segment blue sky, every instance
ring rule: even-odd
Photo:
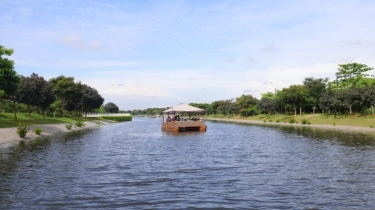
[[[319,0],[269,1],[201,0],[181,1],[175,0],[125,1],[65,0],[61,1],[37,0],[24,1],[2,0],[0,4],[0,45],[16,50],[12,57],[16,64],[15,69],[19,74],[27,76],[34,72],[48,79],[61,75],[72,76],[78,81],[96,88],[105,99],[105,103],[113,102],[123,110],[153,107],[166,107],[181,103],[207,103],[217,100],[235,98],[245,94],[250,94],[259,98],[261,93],[287,87],[292,84],[301,84],[305,77],[327,77],[333,80],[338,63],[351,62],[360,62],[375,68],[375,1],[368,0],[328,1]]]

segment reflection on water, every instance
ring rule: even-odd
[[[356,209],[373,209],[375,205],[375,186],[371,184],[375,178],[375,139],[373,134],[344,132],[306,127],[250,125],[242,125],[227,123],[207,122],[209,129],[205,132],[185,132],[175,133],[160,131],[160,119],[134,118],[132,122],[118,123],[91,130],[83,130],[53,137],[38,139],[34,141],[22,142],[0,149],[0,209],[178,209]]]
[[[181,132],[175,131],[161,131],[163,132],[163,136],[194,136],[203,135],[207,132],[203,131],[179,131]]]
[[[321,140],[332,141],[332,143],[336,143],[341,144],[347,146],[359,147],[363,146],[364,147],[368,146],[373,147],[375,146],[375,132],[353,131],[338,130],[334,129],[319,128],[311,126],[276,125],[272,124],[266,124],[266,125],[255,123],[254,124],[248,123],[237,123],[221,122],[213,121],[210,123],[229,124],[240,124],[246,126],[252,126],[266,128],[264,129],[270,128],[274,128],[281,131],[282,135],[291,135],[302,136],[310,139]]]
[[[334,142],[342,145],[354,147],[367,147],[365,146],[374,147],[375,145],[375,133],[367,132],[369,133],[361,132],[349,132],[345,131],[333,130],[310,127],[292,127],[287,126],[278,128],[285,133],[293,133],[297,135],[300,135],[307,138],[319,140],[325,140]]]

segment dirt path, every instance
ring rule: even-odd
[[[99,125],[94,122],[90,121],[85,121],[85,126],[82,128],[74,128],[74,126],[73,125],[71,130],[66,129],[66,124],[68,123],[62,124],[50,124],[38,125],[42,130],[41,136],[47,136],[51,136],[60,133],[66,133],[75,130],[90,128],[100,127],[100,126],[112,123],[111,121],[100,121]],[[38,126],[28,126],[29,130],[26,135],[25,138],[20,138],[16,131],[17,131],[17,128],[1,128],[0,131],[0,144],[2,144],[19,141],[24,140],[32,140],[37,138],[40,137],[40,136],[34,133],[33,129]]]

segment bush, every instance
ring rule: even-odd
[[[336,126],[336,122],[333,122],[333,126]]]
[[[100,125],[100,121],[96,121],[96,123],[99,127]]]
[[[301,123],[304,124],[310,125],[311,123],[309,120],[303,119]]]
[[[27,126],[25,126],[19,125],[17,129],[17,134],[22,138],[23,138],[27,135],[26,134],[29,130]]]
[[[273,122],[273,120],[271,119],[269,119],[269,122]]]
[[[70,123],[66,125],[66,128],[69,130],[71,130],[72,126],[72,124]]]
[[[33,131],[38,135],[41,135],[42,131],[42,129],[38,127],[36,127],[36,129],[35,127]]]
[[[290,120],[289,118],[289,123],[293,124],[297,122],[294,120],[296,119],[292,118]]]
[[[374,126],[372,125],[370,125],[370,128],[374,128]]]
[[[266,120],[262,121],[265,123],[266,123]]]
[[[76,122],[75,123],[76,128],[77,127],[82,127],[86,125],[82,122],[84,121],[78,121]]]
[[[276,123],[279,123],[280,121],[280,119],[276,119]]]

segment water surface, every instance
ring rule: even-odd
[[[372,183],[375,179],[375,142],[373,134],[353,133],[316,129],[305,127],[247,125],[207,122],[208,132],[167,133],[160,130],[160,119],[134,118],[132,122],[119,123],[103,126],[98,129],[84,130],[54,137],[17,144],[0,149],[0,209],[141,209],[375,209],[375,187]]]

